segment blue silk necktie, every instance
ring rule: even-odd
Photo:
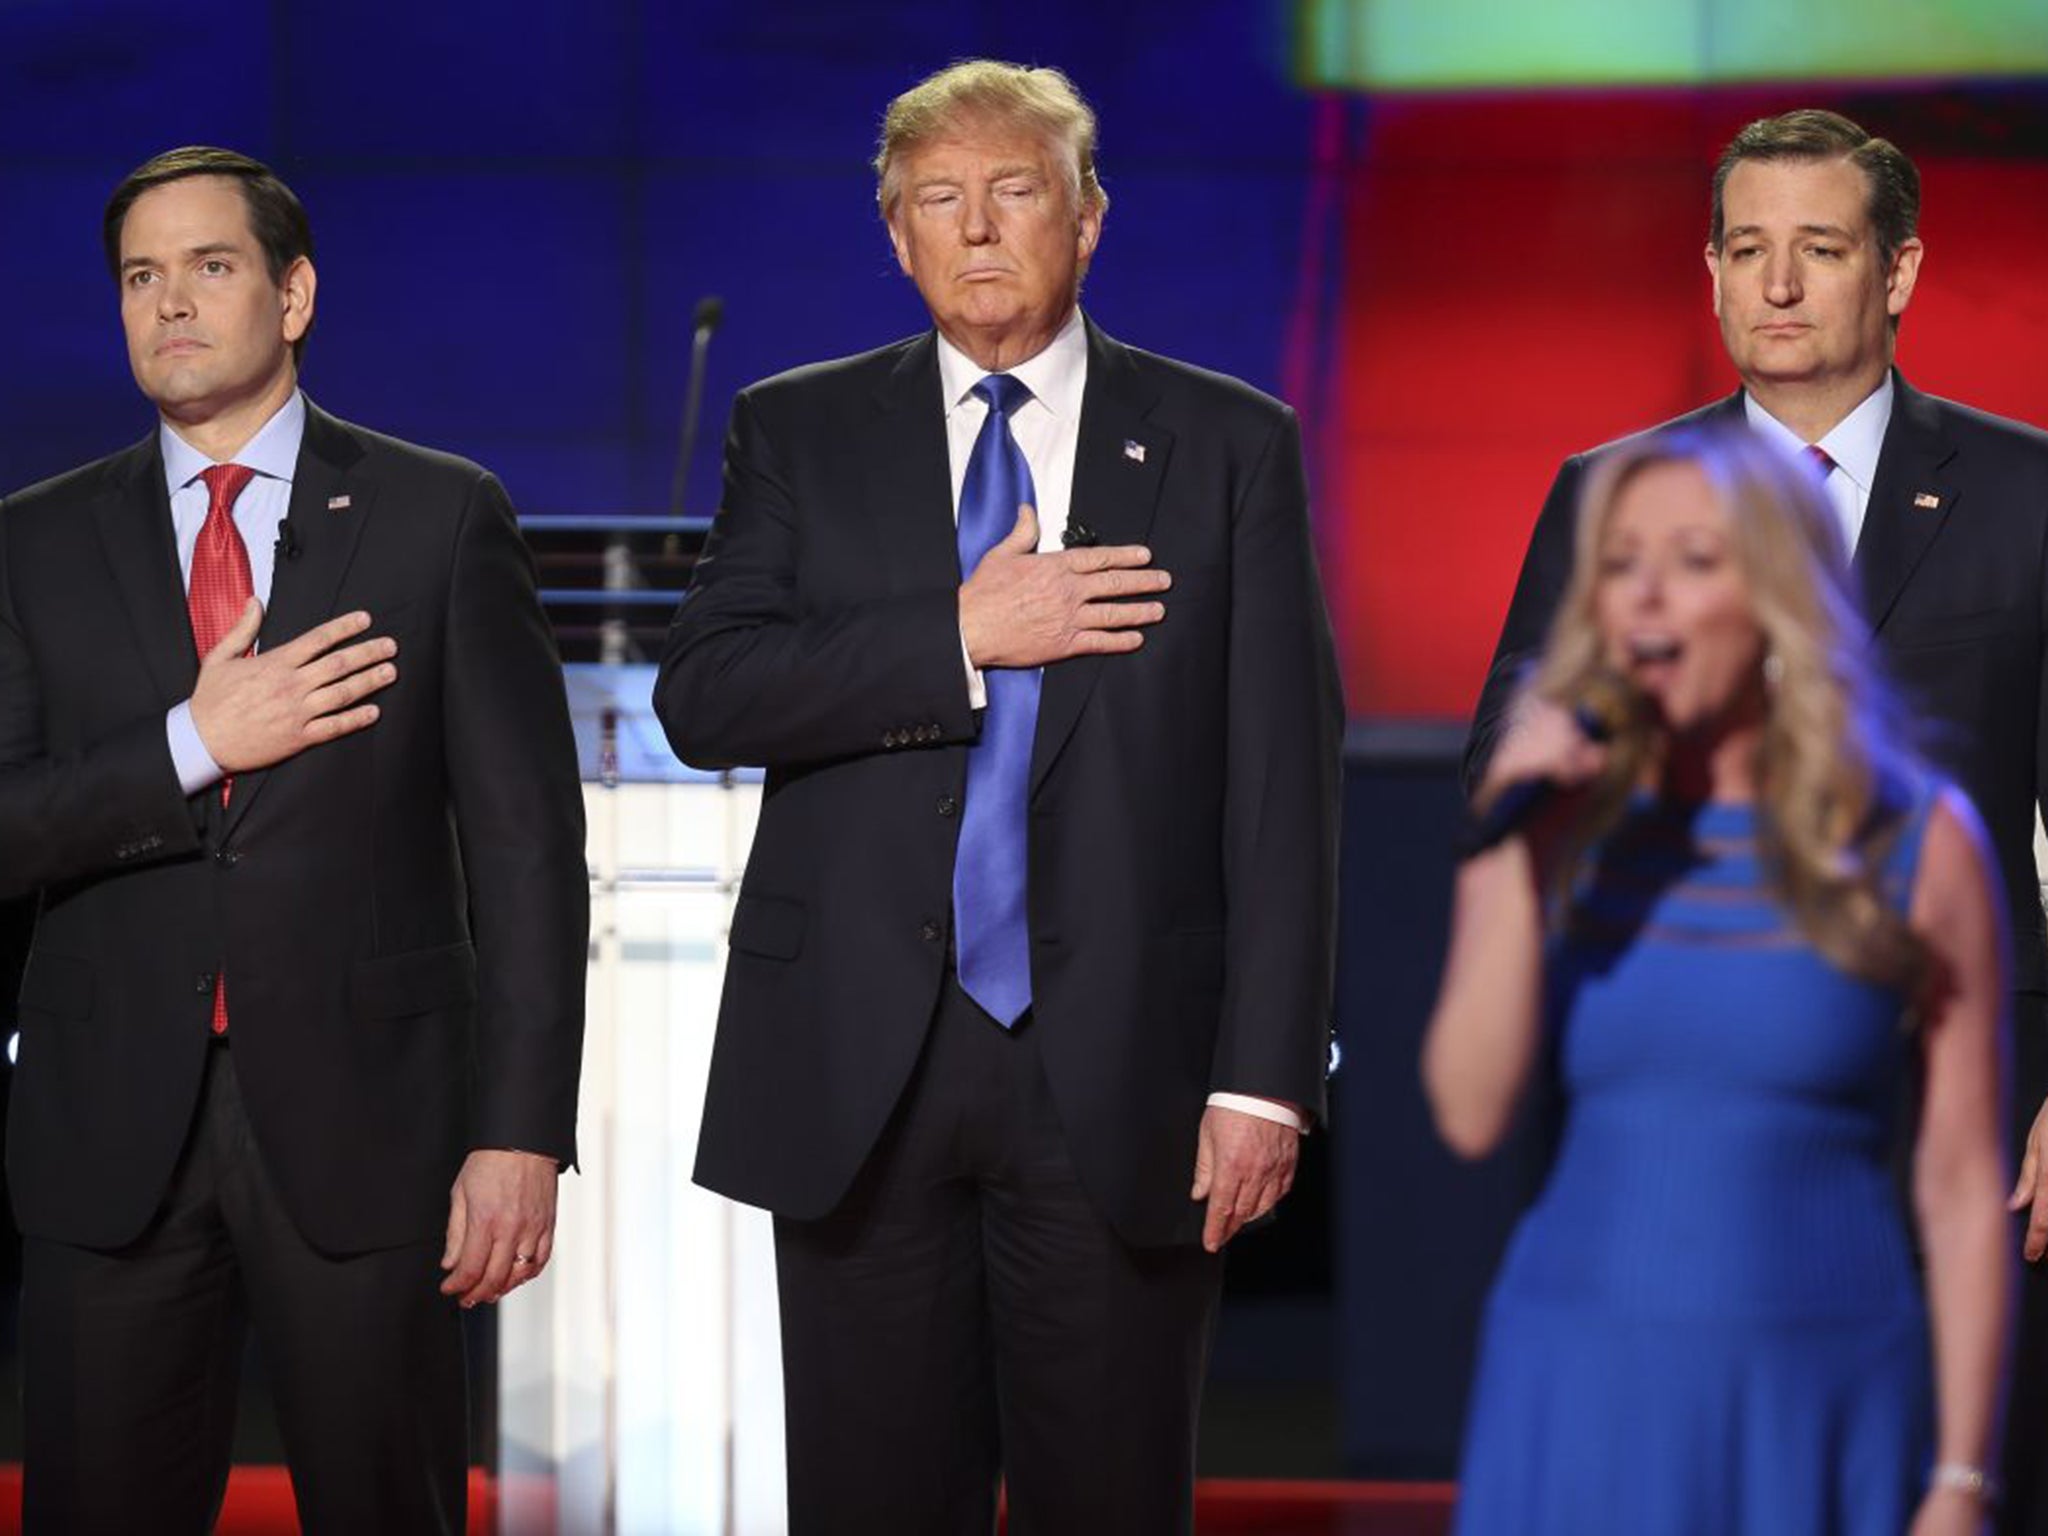
[[[985,670],[986,704],[979,740],[969,753],[964,808],[953,881],[957,970],[962,989],[1003,1027],[1011,1028],[1030,1006],[1030,943],[1026,905],[1026,805],[1041,678],[1039,668]],[[964,580],[1014,527],[1021,503],[1037,504],[1029,467],[1009,428],[1009,416],[1031,396],[1027,387],[1009,375],[996,374],[979,381],[971,391],[990,405],[972,450],[961,489],[958,530],[959,561]]]

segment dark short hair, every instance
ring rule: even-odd
[[[1887,270],[1902,246],[1916,234],[1921,194],[1919,174],[1910,159],[1888,140],[1874,136],[1846,117],[1821,109],[1801,109],[1750,123],[1734,137],[1720,155],[1713,177],[1710,243],[1718,251],[1725,236],[1724,191],[1729,176],[1738,163],[1846,159],[1863,171],[1868,189],[1867,211],[1874,231],[1881,263]]]
[[[285,272],[297,259],[313,257],[313,240],[308,217],[298,197],[268,166],[236,151],[208,146],[187,146],[159,153],[128,174],[113,190],[103,214],[103,244],[110,272],[119,282],[121,266],[121,236],[126,217],[139,196],[157,187],[192,177],[224,177],[235,181],[244,199],[250,229],[262,251],[272,283],[280,285]],[[303,333],[294,346],[295,362],[303,357],[306,337]]]

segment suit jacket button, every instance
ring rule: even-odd
[[[215,989],[215,977],[213,973],[202,973],[196,979],[195,990],[198,994],[211,996]]]
[[[240,855],[238,851],[223,848],[217,851],[215,855],[215,861],[218,867],[225,869],[230,869],[236,866],[240,860]]]
[[[927,920],[920,926],[920,936],[926,943],[937,943],[943,936],[943,931],[938,923],[934,921]]]
[[[938,815],[943,818],[950,818],[956,815],[959,807],[959,802],[955,796],[947,794],[937,798],[936,807]]]

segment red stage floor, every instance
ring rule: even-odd
[[[1440,1536],[1448,1530],[1454,1488],[1447,1484],[1227,1481],[1201,1483],[1197,1529],[1201,1536]],[[292,1536],[297,1530],[288,1480],[282,1467],[246,1466],[234,1470],[218,1536]],[[20,1468],[0,1467],[0,1536],[13,1536],[19,1529]],[[470,1536],[491,1536],[494,1493],[490,1480],[477,1472],[472,1480]]]

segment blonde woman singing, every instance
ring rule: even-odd
[[[1856,618],[1838,533],[1805,467],[1748,435],[1650,435],[1609,452],[1587,492],[1571,585],[1517,725],[1494,758],[1481,802],[1538,779],[1555,786],[1540,815],[1463,866],[1451,945],[1422,1065],[1440,1131],[1458,1152],[1478,1157],[1500,1141],[1533,1073],[1554,1072],[1565,1109],[1558,1157],[1511,1245],[1490,1302],[1467,1438],[1458,1527],[1466,1535],[1943,1536],[1981,1530],[1989,1508],[2010,1280],[2000,1137],[2006,953],[1989,852],[1974,810],[1909,750]],[[1910,1131],[1925,1289],[1887,1168],[1893,1137]],[[1604,744],[1580,727],[1589,700],[1617,717]],[[1905,1081],[1917,1085],[1917,1115],[1900,1116]]]

